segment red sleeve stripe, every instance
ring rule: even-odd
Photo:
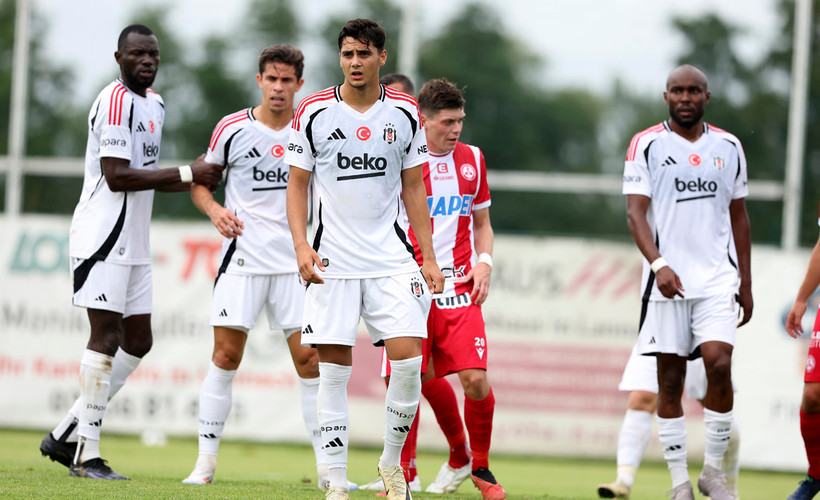
[[[300,125],[301,117],[306,107],[319,101],[331,99],[335,97],[335,87],[332,87],[325,90],[309,96],[301,101],[293,118],[292,128],[296,130],[300,130]]]
[[[396,100],[404,101],[410,103],[415,109],[420,123],[421,119],[420,109],[416,100],[413,96],[396,90],[391,87],[385,87],[387,97]]]
[[[158,95],[158,93],[154,91],[150,88],[148,88],[147,91],[147,93],[155,94]]]
[[[710,131],[713,131],[721,133],[727,133],[726,131],[720,128],[713,125],[707,123],[706,125]]]
[[[228,126],[242,121],[249,118],[247,109],[232,114],[225,117],[216,125],[209,144],[209,149],[213,151],[221,135]]]
[[[659,123],[636,134],[632,139],[629,146],[627,154],[626,161],[634,161],[635,156],[637,151],[637,147],[639,142],[641,138],[648,134],[660,132],[664,130],[664,126],[663,123]]]
[[[120,126],[122,119],[122,111],[124,96],[127,91],[123,85],[117,83],[111,94],[109,106],[109,117],[108,124],[111,125]]]

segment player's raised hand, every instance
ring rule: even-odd
[[[471,301],[475,304],[479,306],[483,304],[487,297],[489,292],[490,279],[492,268],[487,264],[483,262],[478,262],[467,274],[463,280],[469,282],[472,278],[473,282],[473,289],[471,293]]]
[[[679,276],[668,265],[658,270],[655,274],[657,286],[662,295],[667,298],[672,298],[676,296],[684,297],[683,293],[685,290],[681,284]]]
[[[786,318],[785,328],[787,333],[794,338],[800,337],[803,332],[802,321],[803,316],[807,308],[807,304],[806,301],[796,300],[795,301]]]
[[[325,268],[320,258],[315,250],[310,246],[305,244],[299,246],[295,249],[299,271],[303,280],[308,283],[323,284],[324,281],[317,270],[324,272]]]

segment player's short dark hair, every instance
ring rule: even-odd
[[[383,27],[376,22],[370,19],[357,18],[347,22],[340,32],[338,39],[338,44],[340,51],[345,38],[350,37],[360,42],[368,45],[372,45],[380,52],[384,49],[386,38],[386,33]]]
[[[379,82],[384,85],[388,86],[395,83],[400,83],[406,90],[408,94],[414,95],[414,85],[410,78],[403,74],[397,73],[390,73],[392,74],[385,75],[380,78]]]
[[[304,57],[302,52],[298,49],[290,45],[284,44],[275,44],[264,49],[261,53],[258,60],[259,74],[263,74],[265,68],[268,63],[280,63],[293,66],[296,74],[297,79],[301,79],[304,67]]]
[[[141,35],[145,35],[149,36],[154,34],[152,30],[146,26],[141,24],[133,24],[124,28],[121,32],[118,39],[117,50],[119,52],[123,52],[127,38],[130,33],[137,33]]]
[[[445,78],[431,80],[425,83],[420,91],[417,99],[422,113],[429,115],[433,115],[440,111],[448,109],[463,109],[465,105],[465,100],[463,96],[464,88],[459,89],[454,83],[450,82]]]

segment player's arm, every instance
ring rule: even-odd
[[[401,170],[402,190],[402,196],[409,221],[412,227],[421,251],[423,262],[421,271],[427,283],[431,293],[441,293],[444,288],[444,277],[436,261],[432,240],[432,233],[429,209],[427,203],[427,195],[421,173],[422,165]]]
[[[102,157],[100,161],[105,178],[110,190],[115,192],[122,191],[136,191],[152,189],[164,191],[184,191],[190,189],[190,181],[184,183],[183,178],[184,173],[181,168],[168,168],[152,170],[131,169],[129,160],[113,157]],[[205,162],[203,154],[189,166],[193,183],[216,187],[221,179],[222,166]]]
[[[494,233],[490,222],[489,207],[472,212],[475,249],[477,255],[486,254],[492,256]],[[465,277],[465,281],[473,280],[473,289],[471,293],[472,302],[480,306],[486,299],[489,292],[490,280],[492,269],[490,265],[484,262],[477,262]]]
[[[244,224],[232,211],[223,206],[215,200],[213,194],[209,188],[200,184],[192,183],[190,190],[193,203],[202,213],[209,217],[213,225],[218,230],[220,234],[227,238],[235,238],[242,235]]]
[[[799,337],[803,333],[802,322],[802,318],[806,311],[807,307],[807,302],[812,293],[820,286],[820,236],[811,254],[806,274],[791,309],[788,314],[786,320],[786,330],[789,335],[795,338]]]
[[[650,201],[648,196],[633,194],[627,194],[627,220],[630,231],[639,249],[646,259],[651,263],[662,256],[654,242],[651,229],[646,218]],[[667,265],[658,270],[655,275],[658,288],[665,297],[672,298],[677,295],[683,298],[684,289],[677,274]]]
[[[299,272],[305,282],[312,283],[325,283],[315,269],[317,268],[321,271],[326,271],[317,253],[308,242],[307,237],[308,203],[308,196],[311,172],[298,167],[290,166],[287,189],[286,208],[288,222],[294,244]]]
[[[738,302],[744,312],[738,326],[744,325],[751,319],[753,308],[751,276],[751,249],[750,224],[744,198],[739,198],[731,201],[729,207],[734,241],[737,253],[738,263],[738,269],[740,277],[740,286],[738,292]]]

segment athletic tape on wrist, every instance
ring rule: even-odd
[[[487,253],[481,253],[478,257],[478,261],[479,263],[483,263],[487,264],[492,270],[493,264],[493,260],[491,255]]]
[[[193,174],[190,165],[183,165],[178,167],[181,182],[188,183],[193,181]]]
[[[668,264],[663,257],[659,257],[650,264],[650,267],[653,272],[657,273],[661,268],[669,266],[668,265]]]

